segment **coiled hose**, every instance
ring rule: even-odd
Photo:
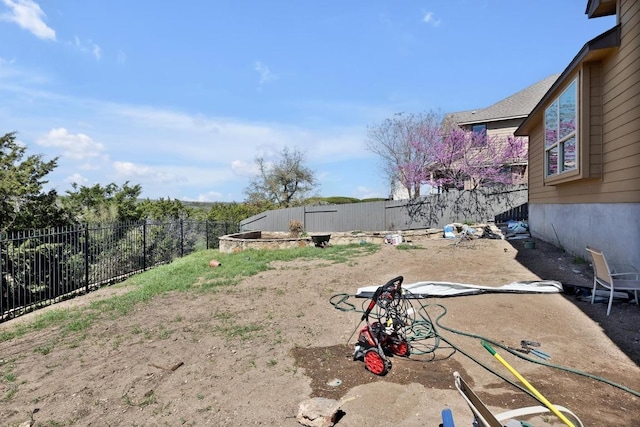
[[[440,334],[437,329],[444,330],[454,334],[468,337],[487,342],[508,352],[524,360],[551,368],[586,377],[619,389],[640,398],[640,392],[634,390],[599,376],[571,368],[528,357],[490,338],[444,326],[439,322],[448,314],[445,306],[441,304],[424,304],[417,299],[411,299],[410,293],[404,289],[402,298],[393,304],[385,307],[377,307],[369,314],[374,319],[391,318],[403,325],[403,333],[411,345],[411,354],[427,354],[435,352],[440,346],[441,341],[446,343],[454,350],[462,354],[486,370],[537,400],[536,396],[528,390],[497,372],[468,353]],[[348,301],[351,297],[357,297],[353,294],[339,293],[332,296],[328,301],[338,310],[348,312],[364,313],[364,308],[358,309],[355,304]],[[439,313],[432,322],[428,309],[437,309]],[[420,306],[416,309],[413,304],[414,302]],[[369,299],[365,299],[362,304],[367,303]]]

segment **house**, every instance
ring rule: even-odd
[[[614,15],[618,18],[614,27],[586,43],[515,132],[519,136],[529,136],[529,224],[533,236],[554,243],[570,252],[587,258],[585,247],[589,245],[602,249],[612,262],[631,264],[640,268],[640,3],[636,0],[587,0],[586,13],[589,19]]]
[[[554,74],[488,107],[480,109],[450,113],[445,116],[445,122],[454,124],[466,130],[486,134],[487,138],[507,138],[513,136],[515,131],[561,74]],[[519,161],[511,165],[515,184],[526,184],[526,163]],[[409,193],[401,183],[395,181],[391,183],[392,192],[391,199],[396,200],[409,199]],[[420,194],[428,194],[438,190],[424,184]]]
[[[497,138],[506,139],[514,136],[514,133],[561,74],[554,74],[490,106],[483,109],[458,112],[448,114],[445,120],[449,121],[466,130],[485,135],[489,138]],[[515,184],[526,184],[526,162],[519,161],[510,164]]]

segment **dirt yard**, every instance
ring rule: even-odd
[[[300,403],[314,396],[340,400],[337,427],[390,426],[439,426],[443,409],[451,408],[456,426],[471,426],[471,413],[454,386],[452,372],[458,371],[494,412],[539,403],[506,381],[518,381],[473,337],[449,332],[454,329],[519,348],[521,340],[538,341],[542,350],[552,356],[548,363],[568,368],[562,370],[538,363],[541,359],[524,360],[498,349],[499,353],[551,402],[568,407],[578,414],[586,426],[639,426],[640,398],[622,387],[640,392],[640,307],[626,303],[616,304],[607,319],[605,305],[581,301],[574,287],[591,285],[590,266],[538,240],[535,249],[524,249],[522,241],[479,240],[454,247],[449,240],[435,239],[420,244],[420,249],[402,250],[390,245],[373,254],[336,264],[320,261],[278,263],[274,268],[217,293],[173,293],[150,301],[129,317],[98,321],[87,331],[66,334],[56,329],[36,332],[0,344],[0,418],[2,426],[32,425],[41,426],[299,426],[296,416]],[[560,280],[566,287],[565,294],[487,294],[422,300],[443,339],[432,353],[391,358],[393,365],[386,377],[374,376],[352,357],[357,333],[346,343],[360,321],[359,312],[338,310],[328,301],[337,293],[354,294],[359,287],[381,285],[401,274],[405,285],[422,281],[442,281],[497,286],[516,281],[545,279]],[[64,303],[74,305],[127,290],[117,285]],[[533,425],[565,425],[553,416],[537,417]],[[2,323],[0,332],[30,318]],[[348,299],[360,309],[364,299]]]

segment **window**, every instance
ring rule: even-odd
[[[475,147],[482,146],[486,146],[487,128],[487,124],[473,124],[472,127],[473,146]]]
[[[574,79],[558,98],[545,110],[544,125],[545,169],[545,177],[552,177],[570,171],[577,170],[577,143],[578,139],[577,122],[578,113],[577,108],[577,79]]]

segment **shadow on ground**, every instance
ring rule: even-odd
[[[590,297],[593,280],[593,273],[591,265],[584,259],[564,251],[550,243],[537,239],[526,239],[535,241],[535,248],[525,248],[525,240],[508,240],[517,251],[516,260],[539,277],[546,280],[559,280],[565,288],[565,298],[573,303],[602,328],[609,338],[632,360],[640,367],[640,307],[634,303],[615,301],[609,316],[606,315],[606,302],[590,303]]]

